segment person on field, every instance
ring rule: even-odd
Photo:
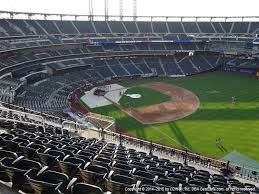
[[[236,97],[234,96],[232,96],[231,99],[232,104],[235,104],[236,100]]]
[[[218,144],[221,145],[221,138],[219,136],[218,140]]]
[[[221,144],[221,138],[220,137],[216,139],[216,144],[219,145]]]

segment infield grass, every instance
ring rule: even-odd
[[[135,99],[125,95],[121,96],[123,97],[119,100],[119,104],[123,106],[125,108],[138,108],[147,106],[162,103],[171,100],[170,96],[167,95],[155,90],[149,88],[141,87],[132,87],[128,89],[127,88],[126,94],[140,94],[141,96],[141,98],[137,98]]]
[[[186,148],[194,152],[216,158],[220,158],[232,151],[236,151],[247,156],[259,161],[259,156],[258,152],[259,144],[259,81],[253,76],[234,73],[215,72],[208,74],[178,79],[167,78],[163,79],[140,80],[120,83],[126,87],[139,85],[140,84],[160,81],[180,86],[191,91],[199,97],[200,101],[200,106],[196,113],[178,121],[151,125],[143,125],[120,110],[112,105],[93,109],[93,112],[104,114],[115,118],[117,126],[125,130],[129,133],[137,137],[179,148]],[[223,148],[217,148],[215,141],[219,136],[222,142]],[[236,104],[231,103],[231,96],[235,96],[237,100]]]

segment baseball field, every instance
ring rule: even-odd
[[[176,79],[170,78],[128,81],[119,84],[128,87],[133,87],[126,92],[142,94],[142,98],[138,99],[132,99],[124,96],[120,101],[120,104],[128,108],[133,107],[143,107],[161,103],[168,101],[169,97],[165,94],[151,89],[143,89],[142,84],[159,83],[169,84],[183,88],[190,91],[197,96],[200,102],[199,107],[194,113],[184,118],[179,120],[156,124],[143,124],[127,114],[116,106],[111,105],[95,108],[90,111],[110,116],[115,118],[117,127],[123,129],[128,133],[143,139],[149,140],[174,147],[188,149],[194,152],[209,156],[215,158],[221,158],[231,152],[236,151],[247,156],[259,161],[258,149],[259,145],[259,81],[253,76],[234,73],[229,73],[217,72],[196,76]],[[222,146],[218,147],[216,143],[216,138],[221,138]],[[233,104],[231,99],[234,95],[237,101]],[[173,94],[171,100],[175,100]]]

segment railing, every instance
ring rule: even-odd
[[[101,119],[108,122],[115,122],[115,119],[111,117],[99,114],[93,113],[94,112],[89,112],[88,111],[87,116],[91,117],[95,117],[96,118]]]
[[[17,109],[11,109],[10,107],[0,106],[0,110],[10,112],[14,113],[13,114],[18,116],[18,118],[12,118],[0,117],[0,121],[9,121],[15,123],[23,123],[27,125],[30,124],[34,124],[37,126],[42,126],[44,131],[45,131],[45,125],[49,125],[60,128],[63,134],[63,129],[66,129],[70,131],[70,132],[77,133],[82,130],[86,128],[85,126],[76,122],[69,120],[60,119],[60,118],[48,115],[39,114],[35,114],[36,111],[29,112],[25,112],[23,108],[18,106],[13,105],[9,105]],[[30,122],[26,120],[22,118],[26,118],[30,119]]]
[[[47,117],[59,120],[60,118],[56,116],[45,113],[40,112],[38,111],[23,107],[18,106],[14,104],[7,103],[2,101],[0,101],[0,106],[1,104],[5,106],[4,107],[8,108],[12,110],[16,110],[26,112],[24,113],[29,113],[42,116],[45,117]]]
[[[146,152],[166,158],[178,161],[184,163],[198,166],[216,171],[221,172],[222,169],[227,168],[232,170],[234,176],[251,181],[255,182],[259,182],[259,171],[243,164],[230,162],[228,166],[227,162],[203,156],[199,154],[193,153],[187,151],[174,148],[144,140],[140,139],[127,135],[109,131],[104,130],[92,129],[88,129],[87,132],[89,137],[94,137],[99,139],[103,139],[108,142],[112,142],[117,144],[121,144],[129,148],[133,148],[137,150],[141,150]]]

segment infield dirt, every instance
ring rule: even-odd
[[[174,85],[158,82],[154,83],[139,85],[142,87],[150,88],[151,89],[156,90],[167,95],[171,97],[169,101],[158,104],[148,106],[139,108],[125,108],[109,99],[113,104],[143,124],[151,124],[162,123],[177,120],[185,117],[195,112],[199,107],[200,102],[198,98],[195,94],[190,91],[180,87]]]

